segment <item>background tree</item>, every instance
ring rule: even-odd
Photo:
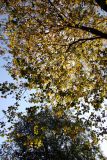
[[[10,52],[13,56],[13,60],[12,65],[9,70],[14,79],[25,78],[27,82],[23,85],[26,88],[35,89],[36,94],[33,96],[34,102],[43,100],[51,105],[56,111],[61,112],[74,108],[78,114],[82,115],[90,111],[91,106],[94,107],[93,111],[97,110],[101,110],[103,101],[106,97],[107,85],[107,78],[106,69],[107,56],[106,41],[107,37],[106,30],[106,16],[100,14],[100,10],[98,5],[92,0],[86,1],[82,0],[76,1],[50,1],[42,1],[38,0],[35,2],[31,0],[19,1],[15,2],[11,0],[9,1],[3,2],[3,6],[9,15],[9,19],[7,23],[6,33],[7,33],[10,43]],[[88,108],[86,105],[82,105],[82,110],[81,107],[81,98],[88,104]],[[90,119],[93,119],[93,113],[90,117]],[[39,93],[36,91],[39,90]],[[105,112],[100,111],[101,113]]]
[[[75,118],[69,119],[70,118],[66,115],[61,116],[63,117],[57,118],[57,117],[52,111],[47,109],[39,111],[40,112],[36,111],[35,107],[32,107],[27,109],[27,115],[20,114],[17,120],[18,121],[13,123],[13,125],[9,128],[12,128],[9,134],[8,133],[8,138],[10,142],[5,142],[2,146],[2,153],[1,158],[3,159],[7,159],[8,160],[12,158],[14,160],[18,159],[35,160],[35,159],[40,160],[67,160],[65,159],[72,160],[94,160],[98,158],[103,160],[104,158],[102,155],[96,142],[97,139],[94,133],[95,132],[88,133],[90,132],[86,132],[86,128],[83,125],[81,121],[79,121]]]

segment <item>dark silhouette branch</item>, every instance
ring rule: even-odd
[[[107,7],[106,0],[95,0],[96,2],[100,7],[100,8],[106,12],[107,12]]]
[[[57,13],[60,19],[62,20],[67,24],[66,27],[78,29],[82,29],[80,30],[86,31],[97,36],[99,36],[104,39],[107,39],[107,33],[104,33],[100,31],[97,29],[85,26],[82,26],[78,25],[72,26],[69,22],[68,24],[67,17],[60,12],[53,3],[53,2],[50,1],[52,0],[48,0],[49,4],[52,6],[53,6]],[[102,7],[103,6],[102,10],[104,7],[104,5],[107,10],[106,6],[107,8],[106,1],[107,0],[96,0],[97,3],[101,5],[99,6]]]
[[[94,28],[84,26],[80,26],[79,28],[85,31],[89,32],[93,34],[101,37],[105,39],[107,39],[107,33],[104,33]]]
[[[67,52],[68,52],[72,45],[73,45],[80,42],[84,43],[85,42],[91,40],[99,39],[103,37],[98,36],[100,37],[93,37],[81,39],[76,40],[78,41],[72,41],[74,42],[70,43],[66,51]]]
[[[79,25],[72,26],[70,23],[66,26],[72,29],[73,28],[80,29],[84,31],[86,31],[97,36],[99,36],[103,39],[107,39],[107,33],[104,33],[100,31],[97,29],[85,26]]]

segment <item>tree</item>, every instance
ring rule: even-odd
[[[8,135],[8,139],[12,141],[8,142],[7,142],[3,144],[2,149],[2,154],[1,158],[6,159],[6,158],[9,160],[9,158],[14,160],[15,159],[19,160],[23,159],[30,160],[30,159],[35,160],[67,160],[65,159],[72,160],[70,159],[77,160],[94,160],[98,158],[103,160],[104,158],[102,155],[98,146],[95,142],[96,140],[95,134],[92,132],[91,134],[85,132],[85,127],[83,127],[83,125],[81,121],[77,121],[76,119],[71,119],[66,115],[63,116],[59,118],[58,119],[56,115],[54,115],[52,111],[48,109],[46,110],[36,111],[35,107],[32,107],[27,109],[27,115],[20,114],[20,115],[17,120],[17,122],[13,123],[12,128],[9,134]],[[65,130],[67,130],[68,128],[69,132]],[[74,133],[74,129],[75,131],[75,136]]]
[[[36,2],[29,0],[19,1],[15,2],[12,0],[10,1],[2,1],[3,6],[2,7],[9,16],[6,26],[6,31],[9,41],[10,52],[13,57],[12,65],[8,69],[13,78],[17,81],[19,78],[23,78],[27,81],[20,85],[21,88],[30,89],[35,89],[35,94],[31,94],[30,102],[37,103],[46,103],[47,106],[52,107],[54,111],[59,118],[66,112],[72,110],[73,114],[82,119],[85,126],[86,123],[87,128],[94,126],[100,130],[98,134],[102,134],[106,133],[106,127],[100,126],[99,128],[99,123],[103,123],[105,114],[105,108],[102,108],[102,103],[106,97],[107,89],[107,65],[106,67],[107,59],[107,50],[106,43],[107,39],[106,16],[101,14],[101,8],[105,10],[102,6],[106,6],[106,3],[100,4],[101,1],[87,0],[66,1],[36,0]],[[9,88],[7,83],[4,83],[1,87],[1,91],[8,91],[7,88]],[[21,97],[22,92],[15,98],[17,99]],[[89,114],[88,121],[85,113]],[[11,114],[12,107],[8,110]],[[100,111],[100,116],[96,113]]]

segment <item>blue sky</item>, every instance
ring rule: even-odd
[[[0,56],[0,83],[7,81],[10,82],[15,82],[3,66],[7,63],[4,57],[8,57],[8,54],[4,56]],[[3,113],[2,110],[7,110],[8,108],[8,106],[14,105],[16,101],[15,98],[12,98],[12,95],[7,97],[8,98],[1,98],[1,94],[0,97],[0,120],[6,121],[5,120],[5,118]],[[24,100],[23,97],[22,98],[20,102],[19,101],[20,106],[19,107],[19,111],[25,112],[25,108],[31,106],[31,103],[29,106],[29,103]],[[26,92],[23,96],[29,96],[30,93],[34,91],[26,91]],[[2,143],[4,139],[0,137],[0,144]]]
[[[3,58],[5,56],[0,56],[0,83],[5,82],[3,81],[13,82],[13,80],[9,74],[8,73],[3,66],[6,62],[5,61]],[[1,118],[2,114],[1,110],[3,109],[7,109],[7,106],[12,104],[13,102],[13,100],[11,99],[4,99],[0,97],[0,116]]]

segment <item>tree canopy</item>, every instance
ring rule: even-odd
[[[3,95],[14,93],[14,91],[19,89],[19,93],[16,93],[16,100],[20,99],[22,94],[23,89],[26,90],[34,89],[35,93],[31,94],[29,102],[33,103],[37,106],[42,104],[46,108],[52,108],[52,109],[59,119],[65,114],[72,112],[71,117],[74,116],[81,120],[84,126],[86,125],[88,130],[95,126],[97,135],[101,135],[106,134],[106,128],[102,125],[105,121],[105,109],[102,104],[107,97],[107,44],[106,46],[107,38],[107,29],[106,25],[107,21],[107,12],[106,14],[107,2],[104,0],[74,0],[35,0],[37,1],[29,0],[16,0],[18,1],[10,0],[7,1],[1,0],[1,12],[8,15],[8,20],[6,24],[5,34],[7,35],[9,43],[9,51],[12,56],[12,64],[6,68],[13,78],[17,81],[24,78],[24,82],[20,84],[20,89],[17,85],[13,84],[4,83],[0,85],[0,89]],[[13,118],[12,110],[15,108],[11,106],[8,110],[10,122]],[[17,102],[15,106],[18,106]]]
[[[13,122],[12,128],[8,135],[9,139],[10,142],[5,143],[2,145],[1,156],[2,159],[10,159],[17,160],[15,159],[38,160],[67,160],[65,159],[72,160],[96,160],[94,159],[98,158],[101,160],[105,159],[102,155],[96,142],[97,138],[94,132],[89,133],[85,132],[86,129],[84,125],[83,127],[82,121],[79,121],[74,118],[75,119],[71,119],[66,115],[65,115],[60,118],[57,117],[52,111],[48,109],[46,110],[42,110],[38,113],[34,107],[27,109],[27,115],[19,114],[17,122]]]

